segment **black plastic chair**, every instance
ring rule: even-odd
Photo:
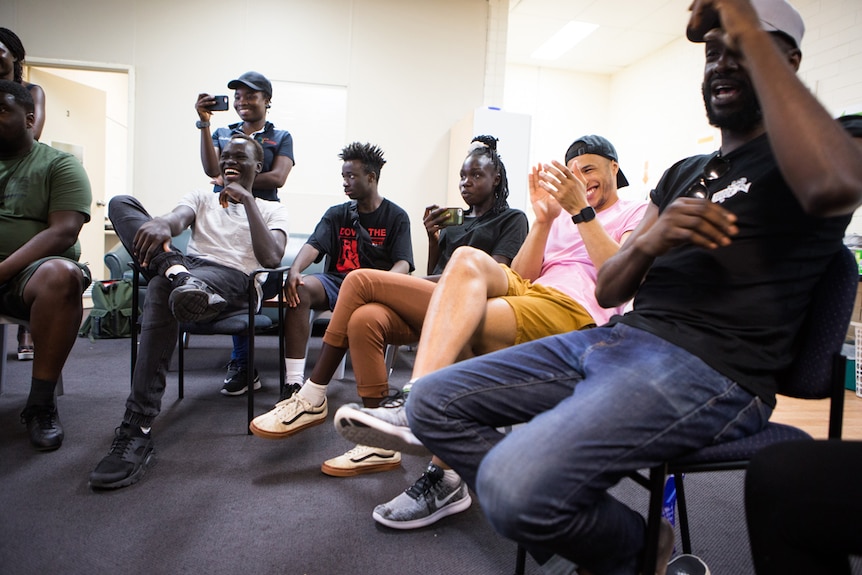
[[[178,327],[178,397],[183,398],[184,382],[185,334],[214,335],[218,334],[229,335],[246,335],[249,339],[248,367],[247,371],[248,423],[254,418],[254,407],[255,339],[256,334],[270,329],[276,324],[278,331],[279,353],[279,382],[284,382],[286,376],[284,359],[285,353],[284,322],[278,321],[263,313],[263,308],[257,309],[257,297],[256,286],[257,276],[266,273],[277,274],[277,300],[278,318],[284,317],[284,295],[281,287],[284,283],[285,275],[291,266],[282,266],[274,269],[262,268],[253,271],[250,275],[248,290],[248,313],[219,318],[211,322],[193,323],[180,323]],[[247,433],[252,433],[248,428]]]
[[[858,266],[852,253],[845,247],[833,259],[817,285],[802,328],[794,362],[778,379],[780,395],[803,399],[830,399],[829,439],[840,439],[842,433],[846,360],[841,351],[845,340],[859,281]],[[745,469],[756,452],[769,445],[790,440],[812,440],[811,436],[802,429],[780,423],[769,423],[762,431],[746,438],[707,447],[675,460],[662,463],[647,470],[632,473],[629,477],[650,491],[647,525],[647,536],[642,573],[655,573],[660,532],[665,483],[668,475],[674,475],[677,494],[678,514],[683,554],[692,552],[683,474]],[[526,550],[518,545],[515,575],[524,575]]]

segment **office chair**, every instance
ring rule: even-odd
[[[790,367],[778,375],[778,394],[803,399],[830,399],[830,409],[828,435],[829,439],[840,439],[842,433],[846,359],[841,352],[845,340],[859,281],[858,266],[852,253],[845,246],[832,260],[816,286],[799,336],[798,351]],[[784,441],[812,439],[808,433],[796,427],[777,423],[768,423],[764,429],[753,435],[737,440],[709,446],[674,460],[664,462],[649,469],[646,473],[639,471],[628,476],[649,490],[649,499],[646,541],[641,573],[655,573],[665,484],[668,475],[674,475],[677,493],[678,513],[683,553],[691,553],[691,541],[683,474],[745,469],[755,453],[766,446]],[[526,549],[519,545],[517,550],[515,575],[524,575]]]
[[[846,360],[841,351],[845,340],[859,280],[857,263],[851,252],[845,246],[832,260],[816,286],[800,335],[797,353],[791,367],[778,375],[778,394],[803,399],[830,399],[830,409],[828,435],[829,439],[840,439],[842,433]],[[691,554],[691,543],[684,486],[683,474],[745,469],[754,453],[769,445],[785,441],[803,439],[812,440],[811,436],[799,428],[777,423],[768,423],[763,430],[749,437],[707,447],[672,461],[668,461],[649,469],[648,475],[637,473],[630,476],[650,491],[647,533],[643,573],[655,573],[665,478],[671,474],[675,477],[679,510],[678,514],[683,552]]]

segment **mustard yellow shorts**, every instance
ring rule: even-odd
[[[512,308],[516,317],[517,333],[515,345],[544,337],[591,327],[595,327],[596,323],[584,307],[564,293],[554,288],[532,283],[522,277],[506,265],[501,264],[508,277],[508,290],[506,296],[501,296]]]

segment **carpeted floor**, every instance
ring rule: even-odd
[[[87,475],[108,449],[123,412],[129,381],[129,340],[90,341],[80,337],[64,372],[65,392],[58,403],[67,438],[59,451],[45,454],[31,450],[19,418],[28,388],[31,364],[15,360],[13,327],[9,336],[7,377],[0,407],[0,574],[216,574],[255,573],[325,575],[356,574],[425,575],[452,574],[498,575],[514,572],[515,544],[494,534],[475,502],[470,510],[423,529],[400,532],[377,525],[371,518],[372,507],[397,495],[417,478],[428,461],[407,455],[398,471],[343,479],[324,476],[319,470],[321,462],[352,447],[336,433],[329,422],[282,441],[267,441],[246,434],[246,398],[227,398],[218,393],[230,347],[229,337],[193,336],[187,358],[186,392],[184,400],[176,400],[175,372],[170,374],[162,412],[153,429],[158,462],[138,485],[116,491],[96,493],[87,488]],[[705,559],[715,575],[752,573],[741,502],[742,473],[689,476],[687,484],[692,515],[695,552]],[[258,354],[265,388],[257,395],[257,414],[277,400],[277,340],[273,337],[259,338]],[[330,385],[330,416],[339,405],[357,400],[350,370],[344,380]],[[644,491],[627,480],[613,490],[623,500],[642,511],[647,498]],[[402,348],[393,377],[393,385],[407,381],[413,354]],[[542,572],[529,559],[527,574]]]

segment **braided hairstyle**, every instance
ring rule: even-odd
[[[471,144],[468,150],[467,157],[474,156],[484,156],[488,157],[500,176],[500,180],[494,190],[494,195],[495,201],[490,211],[494,214],[498,214],[509,208],[507,200],[509,193],[507,176],[505,166],[497,152],[497,138],[489,135],[478,135],[471,140]]]
[[[360,162],[367,173],[373,173],[379,183],[381,167],[387,162],[383,157],[383,151],[376,146],[368,143],[362,144],[358,142],[354,142],[344,147],[338,157],[343,161],[356,161]]]
[[[4,27],[0,27],[0,40],[9,50],[15,58],[14,67],[14,81],[20,84],[23,84],[23,63],[25,56],[25,50],[19,37],[12,31]]]

